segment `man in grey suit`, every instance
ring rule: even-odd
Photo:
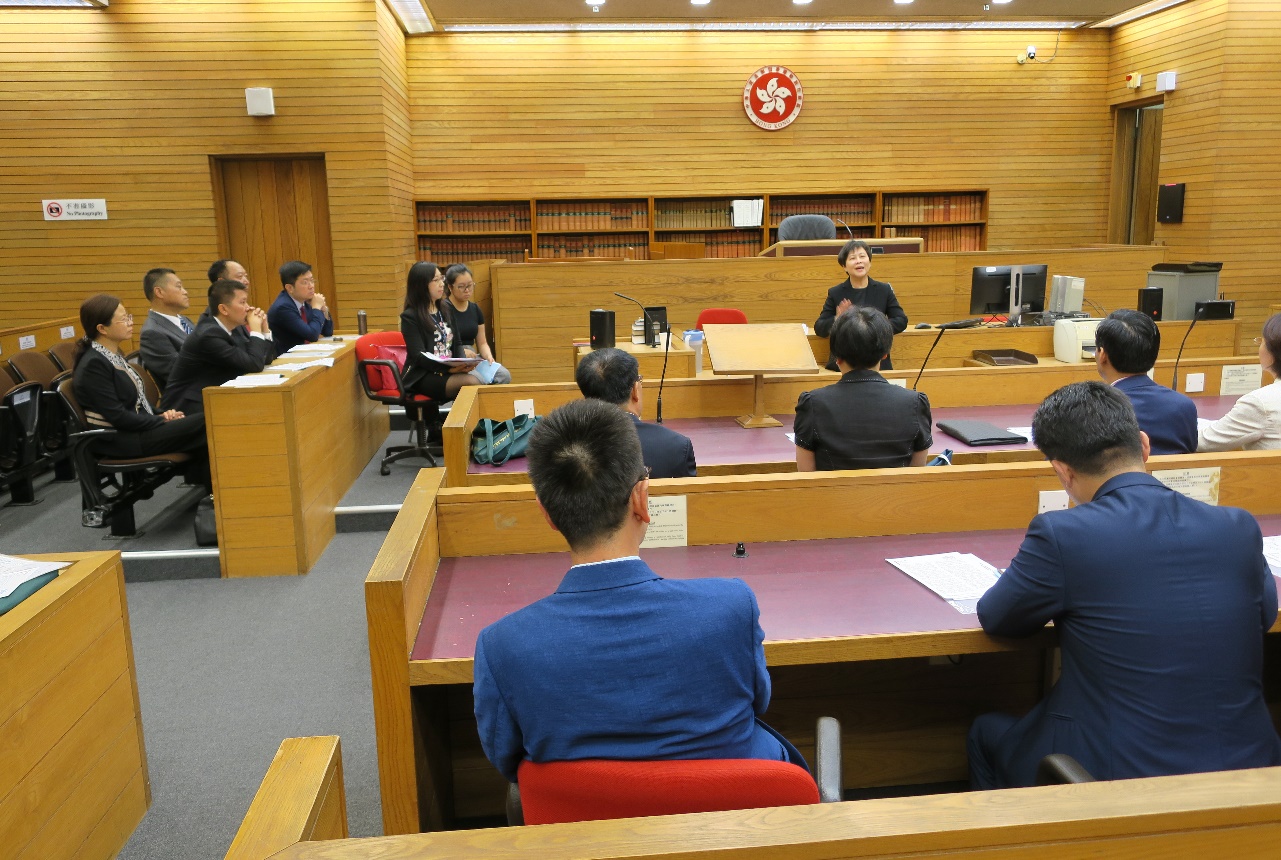
[[[150,304],[150,310],[143,325],[139,341],[143,365],[163,391],[184,340],[195,329],[182,313],[189,308],[189,296],[181,280],[171,268],[153,268],[143,278],[144,293]]]

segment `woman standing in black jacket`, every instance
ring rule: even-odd
[[[869,278],[871,263],[870,247],[863,240],[851,240],[844,245],[837,257],[838,264],[848,272],[847,280],[829,289],[825,303],[814,327],[815,333],[821,337],[829,337],[835,319],[851,307],[864,307],[877,310],[887,316],[894,334],[904,331],[908,323],[908,317],[900,305],[889,283]],[[834,353],[826,366],[828,370],[837,370]],[[881,370],[893,369],[888,356],[880,365]]]
[[[184,473],[189,482],[211,487],[204,415],[185,416],[174,409],[157,414],[147,399],[142,379],[120,354],[120,344],[132,338],[134,320],[117,297],[99,294],[86,299],[79,311],[85,336],[76,344],[73,383],[75,396],[91,428],[111,429],[116,432],[92,443],[94,452],[100,456],[127,459],[174,453],[191,454]]]
[[[468,373],[473,365],[443,365],[424,357],[424,352],[439,357],[465,358],[464,346],[455,331],[449,301],[445,300],[445,275],[434,263],[418,262],[408,272],[404,309],[399,320],[406,347],[406,362],[402,381],[406,389],[442,402],[452,400],[463,385],[480,385],[482,381]]]

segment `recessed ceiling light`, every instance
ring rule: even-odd
[[[894,0],[896,5],[906,5],[911,4],[914,0]]]
[[[710,0],[690,0],[691,4],[698,6],[708,5],[710,2]]]
[[[813,0],[791,0],[796,5],[809,5]]]
[[[1013,1],[1011,0],[990,0],[993,4],[1000,5],[1004,5]]]

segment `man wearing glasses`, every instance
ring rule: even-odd
[[[328,337],[333,335],[333,322],[324,296],[317,291],[316,280],[311,265],[300,261],[290,261],[281,265],[279,272],[284,288],[268,310],[267,316],[277,357],[290,349],[305,343],[313,343],[323,336]]]
[[[610,404],[587,398],[554,410],[533,432],[528,451],[529,476],[548,524],[567,539],[573,564],[555,593],[500,620],[481,631],[474,652],[474,710],[485,755],[513,783],[520,763],[587,759],[646,760],[752,758],[805,763],[794,747],[756,717],[768,708],[771,691],[755,594],[740,580],[711,578],[672,580],[662,578],[637,556],[648,525],[648,475],[641,458],[640,443],[629,416]]]

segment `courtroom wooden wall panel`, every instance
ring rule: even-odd
[[[1060,247],[1104,240],[1111,138],[1103,80],[1108,68],[1108,36],[1104,31],[1064,31],[1055,63],[1018,65],[1013,59],[1029,42],[1052,47],[1055,32],[950,32],[450,34],[408,41],[409,82],[413,108],[417,194],[421,200],[603,195],[630,196],[989,188],[988,248]],[[805,87],[805,108],[794,125],[773,134],[751,126],[741,107],[742,85],[759,66],[776,63],[790,66]]]
[[[343,314],[383,302],[387,284],[403,277],[412,226],[407,205],[398,225],[388,204],[390,177],[378,15],[374,0],[315,0],[285,4],[222,2],[173,4],[159,0],[117,0],[103,10],[6,10],[0,37],[0,77],[7,81],[0,169],[0,295],[7,322],[18,323],[70,315],[87,293],[105,291],[140,300],[141,273],[158,264],[175,267],[198,298],[208,264],[219,255],[209,155],[326,155],[335,277]],[[39,201],[64,197],[106,197],[110,219],[104,222],[45,222]],[[274,87],[277,117],[246,117],[244,87]]]

